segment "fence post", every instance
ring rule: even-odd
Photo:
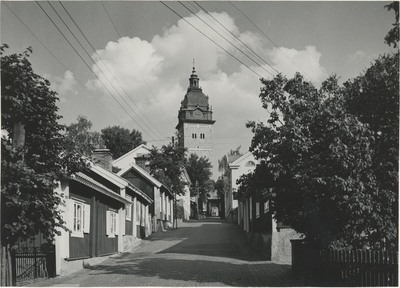
[[[16,254],[15,250],[12,250],[11,253],[11,257],[10,257],[11,262],[12,278],[11,280],[12,286],[16,286]]]

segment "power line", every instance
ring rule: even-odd
[[[100,3],[106,14],[108,18],[114,29],[119,37],[120,38],[122,38],[122,36],[116,26],[112,18],[102,1],[100,1]],[[145,84],[150,93],[153,97],[154,98],[156,98],[151,88],[145,79],[139,73],[139,76]],[[168,117],[165,112],[164,109],[163,110],[161,106],[160,108],[163,113],[165,117],[165,119],[168,119]],[[127,49],[128,51],[131,55],[132,56],[130,49]],[[151,123],[149,119],[148,121]]]
[[[94,52],[96,54],[103,65],[112,76],[113,78],[118,84],[122,90],[123,90],[130,100],[143,115],[146,120],[147,120],[152,127],[153,128],[153,132],[155,131],[162,137],[164,136],[159,132],[157,128],[155,128],[145,114],[137,105],[132,99],[127,92],[122,86],[117,79],[112,73],[106,64],[104,63],[102,59],[88,39],[80,28],[79,26],[70,14],[69,12],[61,2],[59,2],[69,17],[90,46]],[[145,121],[141,120],[147,128],[150,128]],[[129,105],[132,110],[134,111],[134,109]],[[138,115],[140,119],[140,117],[138,114],[137,117]]]
[[[208,36],[199,29],[192,24],[177,12],[170,7],[162,1],[160,1],[160,3],[167,7],[167,8],[175,14],[192,27],[208,39],[236,60],[247,68],[259,77],[261,78],[265,78],[262,76],[253,69],[247,65],[235,56],[220,45],[215,41]]]
[[[262,66],[256,61],[244,52],[233,43],[225,37],[215,29],[211,26],[184,4],[180,1],[178,1],[179,3],[189,11],[196,17],[209,27],[226,41],[234,47],[241,53],[253,62],[262,69],[268,73],[272,76],[274,76],[273,74]]]
[[[24,22],[6,3],[7,2],[3,2],[3,3],[11,12],[24,26],[32,35],[53,57],[65,70],[69,70],[59,59],[38,37]],[[80,80],[76,79],[77,81],[89,94],[91,96],[95,99],[95,101],[99,106],[103,106],[113,117],[123,125],[119,118],[118,118],[105,106],[98,101],[96,97],[87,90],[84,85]]]
[[[292,63],[293,64],[299,69],[300,69],[292,59],[288,57],[276,43],[263,31],[246,15],[243,11],[236,6],[230,1],[227,2],[231,5],[245,17],[254,27],[270,41],[274,44],[285,57],[289,59]]]
[[[274,68],[262,57],[250,47],[245,43],[238,37],[233,33],[224,25],[210,13],[203,7],[197,2],[195,0],[194,3],[202,10],[203,10],[213,19],[228,32],[236,39],[242,44],[256,56],[273,70],[277,73],[279,73],[279,71],[278,71]]]
[[[49,15],[40,4],[38,1],[35,1],[38,6],[40,7],[43,12],[56,28],[59,32],[64,38],[75,52],[83,62],[92,74],[99,80],[101,84],[121,107],[136,124],[140,127],[140,126],[136,121],[125,108],[117,99],[105,85],[92,70],[91,68],[72,44],[60,29]]]

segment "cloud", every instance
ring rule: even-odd
[[[366,59],[367,58],[368,58],[367,54],[363,51],[361,50],[359,50],[357,51],[353,54],[349,56],[350,60],[355,61],[362,61]]]
[[[45,78],[49,80],[51,84],[51,88],[56,91],[59,95],[60,101],[63,103],[67,101],[66,98],[71,95],[76,95],[77,93],[76,88],[78,83],[73,74],[70,70],[66,70],[68,71],[65,71],[63,77],[48,75],[50,74],[45,74],[44,77]]]
[[[230,56],[181,19],[175,25],[164,29],[162,33],[153,37],[149,42],[136,37],[132,38],[124,37],[114,42],[108,42],[104,49],[96,50],[101,59],[95,54],[91,57],[98,63],[92,69],[101,81],[93,79],[86,83],[87,87],[101,96],[101,101],[111,108],[122,121],[128,123],[131,119],[118,106],[108,93],[101,82],[112,92],[118,89],[119,93],[114,93],[115,96],[127,110],[136,111],[130,115],[138,120],[140,126],[129,126],[142,132],[146,140],[168,137],[174,135],[180,103],[185,95],[192,66],[192,58],[196,59],[196,67],[204,93],[209,96],[216,122],[214,126],[215,143],[214,150],[219,152],[216,158],[223,157],[219,155],[245,142],[249,144],[252,133],[244,126],[248,120],[263,121],[267,119],[267,111],[261,107],[259,96],[261,84],[258,77],[245,66],[237,62]],[[307,77],[318,83],[325,78],[327,73],[320,63],[321,55],[313,45],[300,50],[281,47],[268,50],[266,40],[258,34],[250,31],[240,31],[232,17],[226,13],[213,13],[214,17],[245,43],[267,60],[276,69],[291,77],[298,69]],[[186,19],[230,52],[244,60],[244,57],[196,17],[192,15]],[[244,45],[240,44],[228,33],[219,27],[218,31],[233,42],[235,41],[244,50]],[[248,64],[251,69],[262,71],[259,66]],[[203,12],[198,12],[200,17],[208,19]],[[264,68],[271,72],[271,68],[264,64]],[[227,144],[219,147],[218,142]],[[141,122],[147,122],[150,129]]]
[[[282,47],[278,48],[274,48],[270,51],[269,55],[273,63],[274,68],[279,71],[283,73],[287,77],[292,77],[296,72],[300,72],[306,79],[311,81],[316,84],[320,84],[328,75],[326,70],[320,63],[321,53],[317,51],[316,46],[306,46],[304,50],[299,50]]]

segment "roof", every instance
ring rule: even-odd
[[[184,98],[184,99],[181,103],[181,107],[184,108],[191,108],[193,109],[197,107],[204,108],[202,109],[208,111],[209,100],[208,102],[208,97],[202,92],[201,88],[189,88],[187,93]]]
[[[72,176],[71,175],[71,179],[87,186],[94,189],[99,192],[107,196],[125,204],[130,204],[130,201],[126,199],[118,194],[117,194],[110,189],[86,175],[81,172],[78,172],[78,173]]]
[[[244,155],[242,154],[236,154],[232,155],[228,154],[230,155],[226,155],[228,164],[232,163],[233,162],[242,156]]]
[[[133,169],[136,171],[153,184],[159,188],[163,185],[163,184],[152,176],[146,171],[139,166],[135,164],[131,164],[131,165],[120,170],[117,174],[119,176],[121,176],[126,173],[132,169]]]
[[[244,160],[250,156],[254,157],[250,151],[247,152],[239,157],[235,160],[229,164],[230,169],[231,168],[238,167],[241,163]]]
[[[112,164],[114,166],[116,166],[117,163],[126,158],[132,156],[138,151],[142,149],[149,151],[149,154],[151,149],[151,148],[144,144],[141,144],[125,154],[113,161]]]
[[[150,197],[138,188],[134,186],[128,181],[117,174],[115,174],[99,166],[95,165],[91,165],[90,170],[97,174],[101,176],[121,189],[128,188],[130,189],[142,197],[147,201],[150,203],[154,202],[153,201]]]

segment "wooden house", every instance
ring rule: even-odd
[[[70,179],[61,182],[55,192],[57,192],[66,204],[60,207],[66,227],[71,231],[60,230],[60,235],[55,238],[56,254],[56,274],[61,275],[70,273],[77,269],[82,267],[82,259],[104,256],[129,250],[135,243],[136,238],[148,236],[151,232],[149,208],[153,201],[149,196],[126,180],[111,172],[111,153],[106,149],[102,149],[95,152],[96,164],[91,164],[89,169],[84,173],[80,172],[74,175]]]

